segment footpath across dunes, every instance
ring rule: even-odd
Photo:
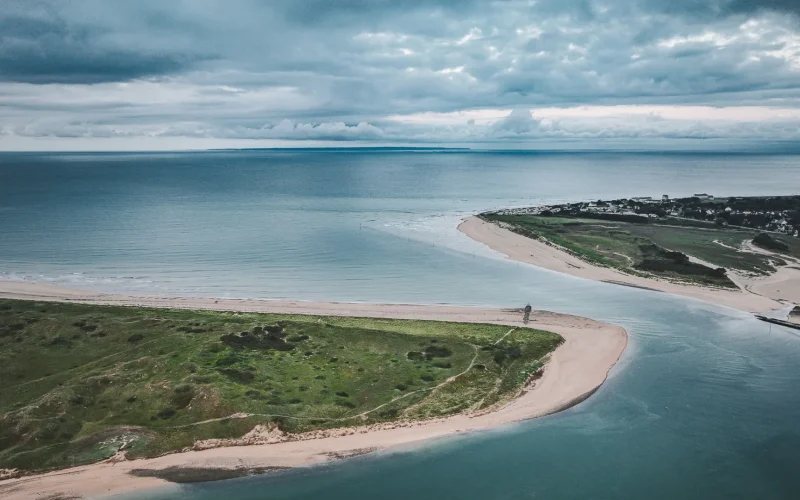
[[[143,297],[97,294],[32,284],[0,282],[3,355],[0,376],[6,388],[0,400],[3,423],[1,457],[3,468],[27,471],[76,465],[70,469],[1,481],[0,492],[4,498],[25,498],[37,495],[94,495],[178,482],[233,477],[337,459],[443,435],[517,421],[557,411],[583,400],[602,383],[628,343],[624,329],[584,318],[535,311],[525,326],[519,310],[407,305],[352,304]]]

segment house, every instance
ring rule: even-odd
[[[662,195],[662,202],[668,202],[669,200],[669,196],[667,194],[663,194],[665,195]]]

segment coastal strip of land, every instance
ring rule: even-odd
[[[605,380],[627,345],[627,334],[623,328],[591,319],[534,310],[527,327],[559,334],[565,340],[550,356],[540,378],[525,386],[515,398],[498,406],[481,411],[419,421],[399,421],[319,430],[298,434],[285,434],[274,428],[257,427],[240,439],[223,439],[205,444],[210,448],[129,461],[121,455],[100,463],[0,481],[0,497],[11,499],[46,497],[59,498],[88,497],[161,486],[172,483],[237,477],[290,467],[313,465],[465,432],[480,430],[550,414],[570,407],[591,395]],[[251,312],[341,317],[388,318],[496,324],[523,327],[521,310],[473,307],[253,300],[173,297],[141,297],[94,293],[30,283],[0,282],[0,299],[175,309]],[[235,414],[230,419],[247,417]]]
[[[471,238],[505,255],[510,259],[523,262],[554,271],[582,278],[670,293],[702,300],[748,312],[758,313],[787,307],[783,301],[800,300],[800,268],[785,266],[769,276],[747,278],[734,277],[738,289],[728,289],[701,286],[627,274],[611,267],[602,267],[588,262],[546,241],[530,238],[514,232],[496,223],[488,222],[474,215],[466,219],[458,226],[459,230]]]

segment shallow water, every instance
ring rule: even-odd
[[[223,152],[219,153],[108,155],[0,155],[0,277],[48,281],[66,286],[167,295],[209,295],[381,302],[390,301],[508,306],[525,304],[612,321],[628,328],[632,343],[607,384],[585,403],[560,414],[492,431],[436,441],[420,448],[271,476],[175,488],[135,495],[146,499],[431,498],[485,499],[799,498],[800,338],[790,330],[758,322],[746,314],[684,298],[572,278],[503,259],[454,230],[460,216],[484,209],[542,202],[633,196],[680,196],[704,191],[717,195],[794,194],[800,187],[800,157],[785,156],[546,154]]]

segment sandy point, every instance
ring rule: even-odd
[[[227,446],[172,454],[150,459],[110,461],[41,474],[0,481],[0,497],[8,499],[91,497],[169,485],[164,479],[142,475],[141,471],[203,470],[209,473],[262,471],[277,467],[293,467],[317,464],[465,432],[480,430],[554,413],[581,402],[598,389],[627,346],[628,336],[622,327],[586,318],[543,311],[535,311],[528,326],[558,333],[565,341],[553,352],[541,378],[521,391],[518,397],[492,411],[454,416],[420,422],[398,422],[289,436],[271,436],[271,444],[249,444],[260,442],[257,435],[252,441],[242,440],[240,446]],[[396,304],[322,303],[287,301],[166,297],[141,297],[95,293],[30,283],[0,282],[0,298],[112,305],[303,314],[433,320],[521,325],[522,314],[514,309]]]
[[[527,263],[543,268],[582,278],[669,293],[697,299],[747,312],[757,313],[786,308],[786,301],[800,301],[800,268],[786,265],[770,276],[746,279],[729,272],[731,278],[741,290],[726,290],[629,275],[614,269],[594,265],[543,241],[532,239],[513,232],[497,224],[485,221],[476,216],[465,218],[458,228],[462,233],[513,260]]]

